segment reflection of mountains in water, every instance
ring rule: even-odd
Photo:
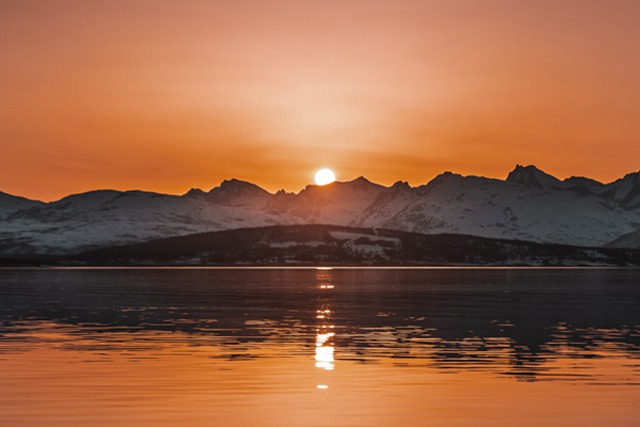
[[[548,369],[552,362],[617,355],[638,360],[640,353],[640,291],[636,285],[637,271],[623,270],[344,270],[89,270],[5,271],[0,282],[0,308],[2,315],[0,352],[23,347],[10,345],[31,339],[39,329],[59,328],[86,344],[87,339],[103,352],[116,340],[121,350],[123,337],[113,340],[113,334],[124,334],[134,347],[163,340],[162,331],[185,332],[190,342],[219,346],[224,357],[231,359],[253,357],[254,348],[272,346],[285,352],[314,352],[319,310],[330,310],[336,359],[374,362],[390,358],[399,363],[410,361],[445,369],[481,369],[522,378],[556,379]],[[74,340],[63,344],[73,348]]]

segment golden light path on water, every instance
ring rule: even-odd
[[[331,270],[318,270],[317,277],[317,286],[324,294],[320,300],[320,306],[317,310],[316,318],[317,322],[315,357],[315,364],[316,368],[326,371],[333,371],[335,367],[335,361],[334,356],[335,348],[333,340],[335,336],[335,326],[331,321],[331,316],[332,312],[330,302],[331,302],[330,293],[334,287],[331,282]],[[329,388],[327,383],[326,375],[320,375],[319,382],[316,388],[325,390]]]

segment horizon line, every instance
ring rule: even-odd
[[[510,174],[519,168],[526,169],[532,168],[563,182],[573,178],[580,178],[590,180],[602,185],[610,185],[624,178],[629,175],[640,173],[640,169],[636,171],[627,172],[615,180],[608,182],[602,182],[596,179],[585,176],[573,175],[561,179],[550,173],[549,173],[533,164],[524,165],[516,164],[514,168],[509,172],[505,178],[500,178],[481,175],[469,174],[465,175],[450,171],[444,171],[437,174],[429,180],[417,185],[411,185],[409,181],[405,181],[401,179],[395,180],[391,185],[385,185],[371,180],[362,175],[349,180],[337,180],[325,185],[319,185],[311,183],[304,186],[297,191],[288,191],[282,188],[275,191],[271,191],[252,181],[234,177],[224,179],[217,185],[208,190],[203,190],[197,187],[192,187],[181,193],[174,193],[149,190],[145,190],[140,188],[124,189],[118,189],[117,187],[88,189],[88,190],[69,193],[59,198],[55,198],[47,200],[32,198],[5,192],[0,189],[0,194],[4,194],[13,197],[46,203],[54,203],[69,197],[96,192],[108,192],[110,191],[122,193],[138,192],[155,194],[168,196],[183,197],[193,191],[200,191],[206,194],[217,188],[221,188],[225,183],[235,181],[255,186],[271,195],[275,195],[281,193],[297,195],[310,188],[323,187],[329,187],[335,184],[345,184],[352,183],[359,180],[364,180],[374,185],[380,186],[388,189],[399,183],[404,184],[413,189],[426,186],[441,176],[448,175],[459,176],[463,178],[480,178],[499,181],[506,182]]]

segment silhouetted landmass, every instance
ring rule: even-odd
[[[157,240],[139,244],[120,246],[86,252],[59,260],[62,264],[113,265],[152,265],[175,264],[202,265],[275,265],[302,264],[338,265],[567,265],[640,266],[640,250],[608,248],[591,248],[486,238],[455,234],[430,235],[390,230],[323,225],[290,225],[240,229],[196,234]]]
[[[15,258],[0,258],[0,267],[36,267],[51,263],[50,259],[37,258],[23,257],[25,258],[17,257]]]

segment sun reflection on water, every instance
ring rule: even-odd
[[[316,325],[315,346],[315,367],[321,370],[320,372],[333,371],[335,368],[335,360],[334,356],[335,350],[334,340],[335,334],[334,330],[335,326],[332,319],[333,312],[331,308],[331,293],[323,292],[333,289],[331,269],[318,269],[316,274],[317,288],[323,291],[319,299],[319,305],[316,311],[316,317],[317,321]],[[325,376],[322,374],[316,387],[323,390],[329,388]]]
[[[328,344],[335,334],[333,333],[328,333],[326,334],[318,334],[316,337],[315,362],[316,360],[315,366],[322,369],[329,370],[333,370],[335,366],[334,355],[334,346]]]

